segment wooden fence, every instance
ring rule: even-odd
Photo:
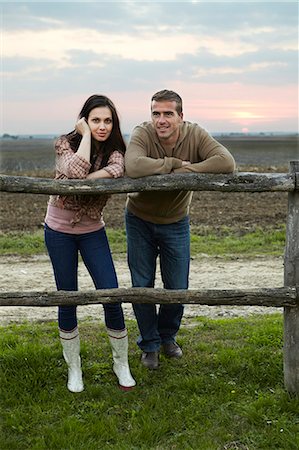
[[[210,289],[190,290],[184,291],[147,288],[113,289],[79,292],[36,292],[0,292],[0,306],[48,306],[72,304],[79,305],[105,303],[120,301],[126,303],[141,302],[198,304],[207,305],[250,305],[284,307],[284,381],[287,392],[299,394],[299,161],[291,161],[289,173],[248,173],[244,172],[231,174],[183,174],[151,176],[137,179],[124,178],[87,181],[88,180],[54,180],[39,178],[0,175],[0,191],[25,193],[48,194],[94,194],[107,193],[111,194],[147,191],[177,190],[241,192],[274,192],[281,191],[288,192],[288,213],[286,229],[286,242],[284,260],[284,286],[280,288],[243,289],[223,290]]]

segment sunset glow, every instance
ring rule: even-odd
[[[248,112],[242,111],[238,111],[240,112],[233,112],[232,115],[237,119],[260,119],[264,118],[264,116],[253,113],[246,111]]]

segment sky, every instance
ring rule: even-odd
[[[1,103],[0,134],[57,134],[69,132],[73,129],[83,103],[91,94],[104,94],[111,98],[119,113],[122,132],[129,135],[136,124],[150,119],[150,99],[155,92],[165,89],[175,90],[183,99],[184,120],[198,123],[212,133],[241,132],[298,132],[298,1],[219,1],[123,1],[12,2],[1,2]]]

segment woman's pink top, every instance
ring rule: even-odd
[[[81,216],[80,220],[74,227],[72,224],[72,220],[74,215],[73,211],[56,207],[48,204],[47,213],[46,212],[45,222],[50,228],[56,231],[73,234],[82,234],[97,231],[105,226],[102,216],[100,220],[90,218],[86,215]]]

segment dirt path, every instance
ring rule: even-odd
[[[228,261],[218,258],[210,258],[204,257],[191,261],[190,288],[195,289],[204,288],[211,289],[215,288],[222,289],[266,287],[283,287],[283,258],[263,258],[251,260],[239,259]],[[55,289],[51,265],[47,256],[43,255],[30,258],[12,257],[0,257],[0,288],[2,292],[13,291],[50,291]],[[217,306],[213,307],[197,305],[185,306],[184,322],[188,322],[188,318],[196,316],[221,317],[228,317],[245,316],[256,313],[271,313],[281,311],[281,309],[265,307]],[[25,321],[42,321],[55,320],[57,316],[57,307],[0,307],[0,325]],[[102,305],[78,306],[78,316],[80,320],[87,319],[103,320]],[[125,259],[115,259],[115,263],[119,281],[119,286],[125,288],[130,286],[130,278],[128,268]],[[84,265],[80,263],[79,270],[79,289],[84,290],[93,289],[92,283]],[[134,318],[131,305],[124,304],[126,318]],[[157,279],[157,287],[161,287],[161,283],[159,273]]]

